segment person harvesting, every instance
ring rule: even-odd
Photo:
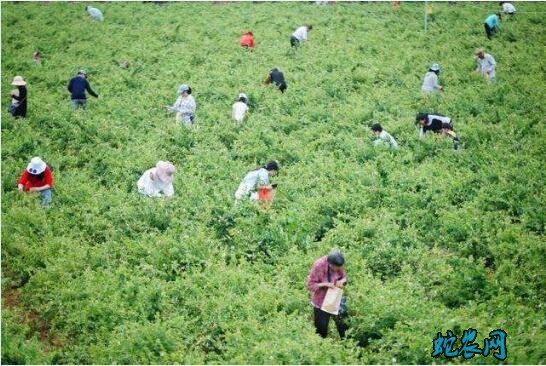
[[[453,148],[457,151],[460,147],[460,141],[453,128],[452,119],[449,117],[438,114],[434,114],[421,112],[416,115],[416,122],[420,127],[419,132],[419,136],[421,139],[425,137],[426,133],[429,131],[447,136],[453,139]]]
[[[333,315],[321,309],[329,288],[341,288],[347,283],[347,275],[343,267],[346,260],[340,251],[333,251],[327,256],[321,257],[314,262],[307,278],[307,285],[311,299],[311,304],[313,307],[314,323],[317,333],[324,338],[328,335],[328,328],[329,320]],[[334,320],[339,334],[342,339],[345,335],[346,327],[341,316],[342,315],[334,315]]]
[[[495,14],[490,15],[485,19],[484,26],[487,38],[491,39],[492,34],[500,29],[501,15],[500,11]]]
[[[74,109],[86,107],[86,91],[91,95],[98,99],[98,95],[93,91],[87,79],[87,74],[85,70],[80,70],[75,77],[70,80],[67,88],[71,95],[71,104]]]
[[[25,118],[27,111],[27,94],[26,83],[22,76],[15,76],[11,84],[12,85],[17,87],[9,93],[12,98],[11,103],[8,111],[13,117],[18,118]]]
[[[308,37],[308,32],[312,30],[313,26],[309,24],[307,25],[301,26],[296,29],[293,33],[290,39],[290,43],[292,47],[296,47],[297,46],[302,42],[307,41]]]
[[[42,200],[41,202],[42,206],[47,207],[51,204],[52,200],[53,178],[52,171],[40,157],[33,157],[27,167],[23,172],[17,184],[19,192],[40,192]]]
[[[275,176],[279,170],[279,166],[277,162],[273,160],[271,160],[261,167],[247,173],[241,182],[235,194],[236,201],[245,198],[249,198],[251,201],[255,201],[259,200],[259,190],[269,191],[275,189],[270,183],[270,177]]]
[[[176,121],[184,123],[185,125],[189,125],[193,123],[196,109],[196,103],[194,97],[190,94],[192,94],[192,88],[185,84],[179,85],[178,92],[179,96],[175,102],[173,106],[167,106],[168,111],[172,112],[176,112]]]
[[[477,63],[477,67],[476,71],[481,73],[485,77],[487,81],[494,83],[496,79],[495,80],[496,75],[495,71],[496,67],[496,62],[493,56],[485,52],[483,48],[480,48],[475,51],[475,55]]]
[[[428,71],[425,75],[422,86],[421,90],[425,93],[433,93],[439,91],[443,91],[443,87],[439,85],[438,80],[438,76],[440,72],[440,65],[435,63],[430,66]]]
[[[249,31],[244,33],[243,34],[240,40],[240,46],[244,48],[251,48],[251,49],[255,47],[255,40],[253,36],[253,33]]]
[[[174,195],[173,181],[176,170],[173,164],[167,161],[158,161],[154,167],[145,171],[139,179],[137,185],[139,194],[143,197],[170,197]]]
[[[247,104],[248,102],[248,98],[246,94],[240,92],[238,100],[233,104],[232,109],[232,117],[235,121],[239,122],[243,121],[245,115],[249,108]]]
[[[374,123],[371,127],[371,131],[379,138],[373,141],[373,145],[376,146],[384,144],[388,144],[389,145],[391,149],[396,149],[398,148],[398,144],[394,138],[386,131],[385,131],[379,123]]]
[[[273,83],[283,94],[286,89],[287,89],[287,85],[284,78],[284,74],[279,70],[276,68],[272,68],[269,73],[268,76],[264,82],[265,85],[270,85],[268,84]]]

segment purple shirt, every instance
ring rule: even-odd
[[[342,269],[338,272],[329,269],[329,265],[327,260],[327,256],[324,256],[315,261],[308,276],[307,286],[310,292],[312,305],[317,308],[321,308],[323,302],[329,287],[318,287],[318,283],[327,282],[334,283],[345,278],[346,278],[346,272]]]

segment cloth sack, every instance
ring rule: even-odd
[[[325,298],[322,305],[321,310],[322,310],[330,314],[337,315],[339,314],[339,311],[343,293],[343,289],[336,287],[332,288],[328,288]]]

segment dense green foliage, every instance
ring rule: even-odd
[[[423,33],[423,5],[403,3],[398,13],[387,3],[339,3],[330,7],[299,3],[172,4],[100,3],[106,21],[94,24],[84,13],[84,3],[2,3],[2,363],[447,363],[445,358],[432,359],[432,338],[451,329],[459,336],[469,327],[477,328],[479,343],[498,327],[508,332],[508,363],[546,363],[545,264],[545,48],[543,3],[517,3],[520,14],[504,22],[502,32],[487,42],[481,24],[498,3],[434,4],[428,33]],[[347,340],[340,340],[333,330],[325,341],[315,335],[305,282],[312,261],[338,247],[347,257],[350,332]],[[233,194],[245,172],[272,158],[281,163],[277,201],[266,211],[247,203],[234,207]],[[37,154],[53,167],[56,183],[52,208],[40,209],[38,197],[16,193],[16,180],[30,158]],[[174,200],[143,200],[135,193],[138,176],[162,158],[177,165]],[[453,116],[464,149],[454,153],[449,140],[430,136],[419,142],[413,123],[415,112],[430,110]],[[175,100],[177,86],[184,81],[192,85],[198,107],[195,127],[184,128],[163,110]],[[90,98],[87,111],[70,111],[66,82],[83,66],[100,99]],[[19,73],[29,82],[29,114],[26,120],[13,120],[6,112],[11,78]],[[488,85],[474,71],[473,50],[484,45],[497,60],[497,85]],[[438,97],[423,98],[419,90],[426,67],[434,61],[444,66],[439,79],[447,91]],[[371,122],[379,121],[402,145],[398,153],[371,146]],[[252,97],[249,118],[240,125],[230,119],[231,104],[242,90]],[[270,68],[277,66],[285,73],[289,90],[284,94],[261,84]],[[308,42],[294,52],[288,44],[291,31],[307,21],[315,25]],[[238,39],[243,30],[253,30],[258,43],[254,53],[239,48]],[[497,359],[478,356],[470,363],[497,363]],[[39,49],[45,58],[36,65],[30,56]],[[118,67],[122,60],[129,60],[129,69]]]

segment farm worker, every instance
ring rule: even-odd
[[[395,139],[386,131],[385,131],[379,123],[374,123],[371,127],[372,132],[379,137],[379,138],[373,141],[373,145],[375,146],[385,144],[385,143],[389,144],[390,148],[393,149],[397,149],[398,145]]]
[[[167,161],[158,161],[155,167],[152,168],[145,171],[138,181],[137,184],[139,194],[144,197],[170,197],[174,195],[173,181],[173,177],[176,170],[173,164]]]
[[[102,12],[98,9],[90,6],[86,6],[86,10],[90,17],[95,21],[103,21],[104,18]]]
[[[287,85],[284,78],[284,74],[276,68],[274,68],[269,72],[268,76],[264,82],[264,84],[268,85],[272,82],[273,84],[277,86],[282,93],[287,89]]]
[[[194,117],[196,109],[196,103],[192,95],[191,96],[192,91],[191,87],[185,84],[179,85],[178,92],[179,96],[173,106],[167,106],[167,109],[172,112],[176,112],[176,122],[182,122],[187,125],[192,124],[194,120]]]
[[[49,206],[52,200],[53,178],[51,170],[43,160],[39,157],[33,157],[25,170],[22,174],[18,182],[18,188],[19,192],[40,192],[42,200],[41,204],[46,207]]]
[[[80,70],[75,77],[70,80],[68,86],[68,90],[71,94],[71,102],[74,109],[76,109],[80,107],[85,108],[86,104],[86,90],[91,95],[98,98],[98,95],[92,90],[90,85],[87,79],[87,75],[84,70]]]
[[[430,66],[428,71],[425,75],[424,80],[422,86],[422,92],[426,93],[430,93],[438,91],[443,91],[443,87],[439,85],[438,80],[438,75],[440,71],[440,65],[435,63]]]
[[[8,110],[14,118],[25,118],[27,111],[27,94],[26,83],[22,76],[15,76],[11,84],[12,85],[17,87],[9,93],[12,98],[10,106]]]
[[[513,4],[510,3],[505,1],[501,1],[500,4],[502,7],[504,13],[506,14],[513,15],[516,13],[516,9]]]
[[[443,115],[435,114],[423,113],[421,112],[416,115],[416,124],[420,125],[419,137],[423,139],[427,131],[431,131],[435,133],[440,133],[453,139],[453,149],[458,150],[460,146],[460,141],[453,129],[452,119]]]
[[[328,288],[332,288],[336,287],[341,288],[346,284],[347,276],[343,268],[345,260],[341,252],[333,250],[328,256],[319,257],[313,264],[307,279],[307,286],[311,296],[311,303],[314,313],[314,322],[316,331],[321,337],[325,338],[328,333],[328,325],[331,314],[321,310]],[[334,316],[334,320],[341,339],[345,336],[346,327],[340,315]]]
[[[247,104],[248,102],[248,98],[246,94],[242,93],[239,94],[239,99],[233,104],[232,109],[232,117],[235,121],[240,122],[244,119],[245,115],[249,108]]]
[[[308,38],[308,32],[312,30],[314,26],[310,25],[305,25],[297,28],[292,35],[290,39],[290,43],[292,47],[298,46],[301,42],[306,41]]]
[[[485,53],[484,48],[476,49],[475,54],[477,62],[477,67],[476,71],[484,75],[487,80],[491,82],[495,82],[495,78],[496,74],[495,75],[496,62],[492,55]]]
[[[253,33],[249,31],[249,32],[244,32],[240,40],[240,45],[245,48],[254,48],[255,46],[255,40],[253,36]]]
[[[487,38],[490,39],[493,32],[495,32],[500,29],[501,14],[499,11],[498,13],[490,15],[487,17],[484,23],[484,26]]]
[[[246,197],[249,197],[251,201],[255,201],[259,199],[258,191],[262,188],[269,190],[274,189],[270,184],[269,178],[275,175],[279,169],[279,164],[273,160],[268,162],[263,166],[246,174],[235,193],[235,198],[239,200]]]

